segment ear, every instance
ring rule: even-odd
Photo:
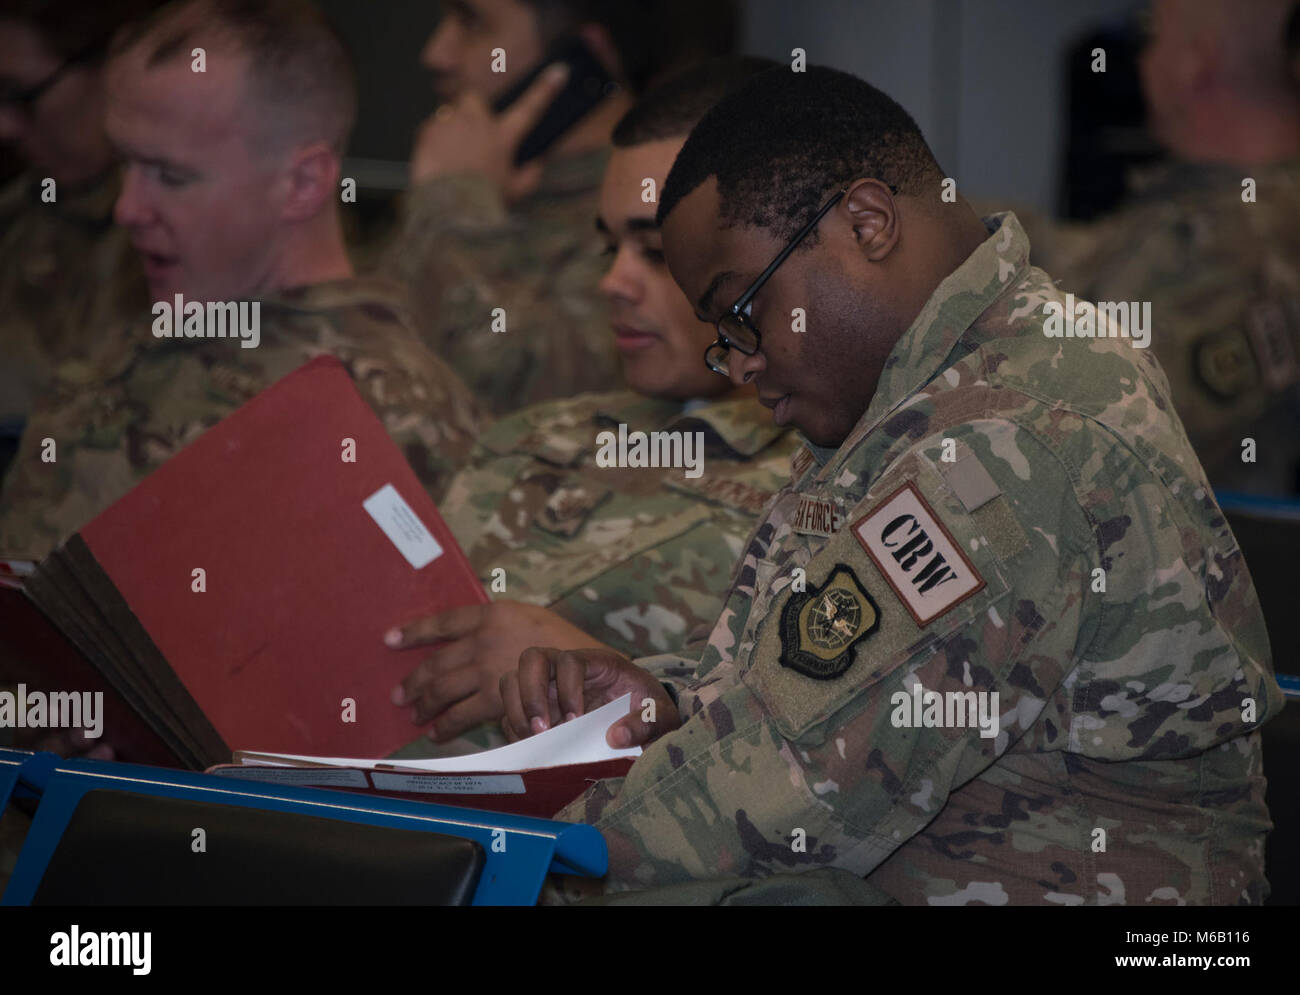
[[[886,258],[897,246],[899,235],[899,222],[896,202],[888,186],[878,180],[862,178],[852,182],[837,211],[847,216],[860,249],[869,261],[879,262]]]
[[[580,24],[575,33],[591,48],[593,54],[609,75],[623,86],[627,87],[627,80],[621,57],[609,31],[605,26],[592,22]]]
[[[305,221],[315,216],[339,194],[338,185],[341,168],[338,156],[326,142],[318,142],[298,148],[292,153],[286,174],[288,189],[282,208],[283,219],[290,221]]]

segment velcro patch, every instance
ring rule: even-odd
[[[828,680],[841,676],[853,664],[855,644],[879,628],[879,609],[849,566],[839,562],[821,586],[808,593],[793,593],[781,611],[781,665],[816,679]]]
[[[853,525],[853,532],[880,572],[897,594],[918,625],[924,627],[985,586],[985,581],[936,516],[913,483],[908,482],[895,491]]]
[[[814,454],[805,446],[800,447],[793,455],[791,459],[791,482],[797,482],[814,462]]]
[[[1287,301],[1292,307],[1285,307],[1282,302],[1269,300],[1258,304],[1248,312],[1245,324],[1247,334],[1253,348],[1265,384],[1271,391],[1280,392],[1300,380],[1300,367],[1297,363],[1291,327],[1295,312],[1295,300]]]
[[[832,501],[804,495],[800,500],[797,508],[790,522],[792,530],[802,534],[828,537],[838,530],[842,523],[842,515]]]

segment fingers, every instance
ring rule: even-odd
[[[430,737],[440,743],[453,739],[484,723],[501,719],[504,714],[500,697],[481,691],[456,703],[435,716],[435,728],[430,730]]]
[[[510,671],[500,679],[500,688],[504,710],[501,725],[503,733],[509,741],[514,742],[531,734],[528,720],[525,715],[519,690],[519,676],[517,671]]]
[[[500,116],[500,123],[517,145],[540,121],[549,106],[562,90],[569,76],[569,66],[560,61],[547,68],[529,88],[508,108]]]
[[[565,721],[584,714],[585,697],[584,690],[587,669],[586,662],[579,653],[567,651],[559,654],[555,662],[555,681],[558,708]]]
[[[642,721],[638,704],[633,700],[632,705],[634,709],[629,715],[612,725],[607,732],[606,739],[609,746],[620,749],[646,745],[659,734],[660,730],[653,724]]]
[[[549,694],[554,668],[554,659],[561,651],[536,647],[531,647],[523,652],[519,660],[517,692],[521,702],[522,716],[526,720],[520,735],[525,735],[542,732],[551,727],[551,714]]]
[[[431,682],[416,699],[412,711],[412,721],[419,726],[436,720],[438,715],[449,707],[473,695],[479,688],[478,675],[473,667],[465,667],[440,676],[435,682]],[[437,737],[444,733],[440,723],[436,730],[430,730],[430,735]]]
[[[486,603],[454,608],[389,630],[384,637],[385,644],[391,648],[398,649],[446,640],[459,639],[476,631],[482,625],[489,607]]]
[[[431,690],[435,691],[450,674],[464,669],[474,674],[475,668],[471,666],[475,660],[476,647],[473,639],[461,639],[436,651],[416,666],[400,685],[393,689],[392,700],[398,706],[410,704]],[[444,705],[458,699],[453,698],[445,701]]]

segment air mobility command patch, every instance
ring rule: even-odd
[[[844,564],[837,564],[826,581],[812,592],[792,593],[782,610],[780,664],[810,677],[821,680],[829,680],[841,676],[853,663],[853,648],[859,641],[879,628],[879,610],[851,568]]]

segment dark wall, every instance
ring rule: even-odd
[[[414,127],[433,110],[434,100],[426,72],[418,64],[419,53],[439,18],[439,6],[436,0],[318,0],[349,43],[358,66],[361,111],[351,147],[351,156],[370,159],[407,160]]]

